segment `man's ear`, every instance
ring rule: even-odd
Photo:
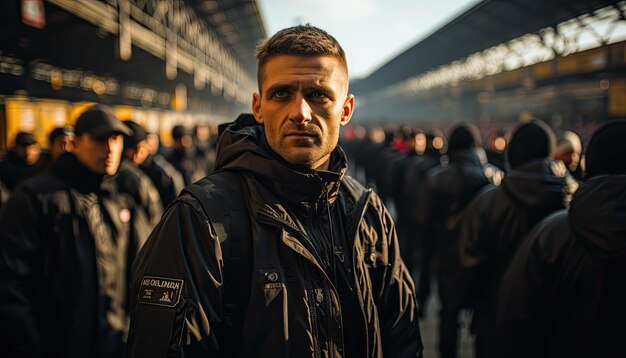
[[[354,95],[348,93],[348,97],[344,103],[342,115],[340,120],[340,124],[341,126],[345,126],[350,120],[352,116],[354,109]]]
[[[253,93],[252,104],[252,111],[257,123],[262,124],[264,123],[264,121],[261,108],[261,98],[260,94],[256,93]]]

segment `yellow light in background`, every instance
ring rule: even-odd
[[[63,84],[63,80],[62,73],[61,71],[57,69],[53,69],[50,73],[50,82],[53,89],[58,90],[62,88]]]
[[[104,82],[100,80],[97,79],[92,82],[92,90],[99,96],[101,96],[105,94],[106,92],[106,87]]]
[[[504,137],[498,136],[500,137],[495,138],[494,142],[494,146],[495,148],[498,152],[502,152],[505,150],[507,143],[506,139]]]
[[[438,136],[437,136],[435,137],[434,137],[432,142],[435,149],[440,150],[443,148],[444,142],[442,137]]]
[[[427,143],[427,139],[424,133],[418,133],[415,137],[415,151],[420,154],[424,153],[426,149]]]

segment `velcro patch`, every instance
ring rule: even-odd
[[[179,279],[175,279],[151,276],[143,276],[139,292],[138,299],[140,303],[169,307],[175,307],[179,302],[184,281]]]

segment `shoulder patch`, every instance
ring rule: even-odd
[[[138,296],[138,302],[141,303],[169,307],[175,307],[179,303],[184,281],[179,279],[175,279],[151,276],[143,276]]]

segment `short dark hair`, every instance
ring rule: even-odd
[[[348,67],[345,52],[336,39],[325,31],[309,24],[304,24],[286,28],[279,31],[271,37],[260,42],[256,49],[257,69],[257,77],[259,89],[261,89],[262,75],[262,69],[265,64],[271,57],[279,55],[322,56],[325,55],[336,58],[340,63],[348,78]]]

